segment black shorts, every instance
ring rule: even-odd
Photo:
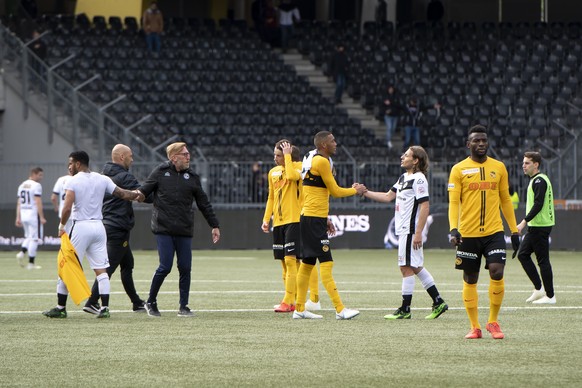
[[[320,263],[323,262],[332,261],[330,242],[327,232],[327,218],[317,217],[301,216],[300,220],[301,250],[301,257],[304,263],[314,265],[318,259]]]
[[[278,260],[284,260],[284,256],[294,256],[299,257],[299,239],[300,235],[299,228],[299,223],[292,223],[283,225],[273,228],[273,246],[274,258]]]
[[[485,269],[488,269],[490,263],[496,263],[505,264],[506,260],[506,243],[503,231],[484,237],[462,237],[463,242],[457,248],[455,264],[455,268],[469,272],[476,273],[480,270],[482,256],[484,255],[486,260]]]

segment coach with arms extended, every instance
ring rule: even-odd
[[[166,149],[167,156],[169,160],[156,167],[139,190],[147,197],[153,194],[153,207],[151,224],[152,232],[156,235],[159,257],[159,265],[153,277],[148,300],[145,305],[148,316],[161,316],[157,304],[157,295],[165,278],[171,271],[174,254],[176,254],[179,277],[180,308],[177,316],[190,317],[194,315],[188,307],[191,277],[193,225],[194,212],[193,205],[194,200],[212,230],[212,243],[217,243],[220,237],[219,223],[207,196],[201,185],[200,178],[190,167],[190,154],[184,142],[177,142],[169,145]]]

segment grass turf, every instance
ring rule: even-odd
[[[413,320],[385,321],[382,317],[400,305],[401,279],[394,250],[334,250],[334,276],[344,303],[349,307],[360,309],[361,315],[351,321],[336,321],[329,299],[320,284],[324,320],[293,321],[289,314],[273,313],[272,305],[280,302],[283,294],[280,265],[266,251],[194,251],[190,306],[195,312],[195,318],[178,318],[178,272],[175,267],[164,283],[158,301],[162,318],[152,318],[133,312],[116,273],[112,280],[111,319],[97,320],[69,301],[67,319],[48,319],[39,313],[55,305],[56,253],[40,252],[37,261],[42,270],[29,271],[18,266],[13,252],[0,252],[0,263],[3,269],[0,279],[0,386],[94,386],[113,385],[118,387],[166,385],[177,386],[434,386],[578,386],[582,378],[579,362],[582,357],[579,322],[582,317],[581,285],[582,263],[578,253],[551,252],[558,303],[554,306],[534,306],[524,302],[533,289],[517,260],[508,260],[505,277],[506,293],[499,322],[506,335],[505,340],[493,340],[486,331],[482,340],[463,340],[469,325],[461,300],[461,272],[454,270],[451,250],[430,250],[425,252],[425,263],[451,309],[435,321],[423,320],[430,310],[430,299],[417,280],[412,306]],[[138,292],[145,299],[157,261],[157,252],[135,251],[136,265],[134,275]],[[484,330],[488,312],[488,275],[484,271],[478,288],[480,296],[480,320]],[[90,281],[95,277],[86,269]]]

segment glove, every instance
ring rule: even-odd
[[[462,237],[458,229],[455,228],[450,231],[451,238],[451,242],[452,242],[452,238],[454,238],[456,239],[455,243],[455,246],[459,246],[460,245],[462,241]]]
[[[519,250],[520,244],[520,236],[517,234],[513,234],[512,233],[511,238],[512,247],[514,251],[512,257],[513,260],[516,256]]]

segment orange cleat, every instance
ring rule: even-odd
[[[475,328],[473,328],[465,337],[465,339],[477,339],[482,338],[482,333],[481,329]]]
[[[493,339],[503,339],[504,335],[500,328],[498,323],[496,322],[489,322],[491,323],[487,323],[486,327],[487,331],[489,331]]]
[[[295,311],[295,305],[290,305],[283,302],[280,305],[274,309],[275,312],[286,313]]]

